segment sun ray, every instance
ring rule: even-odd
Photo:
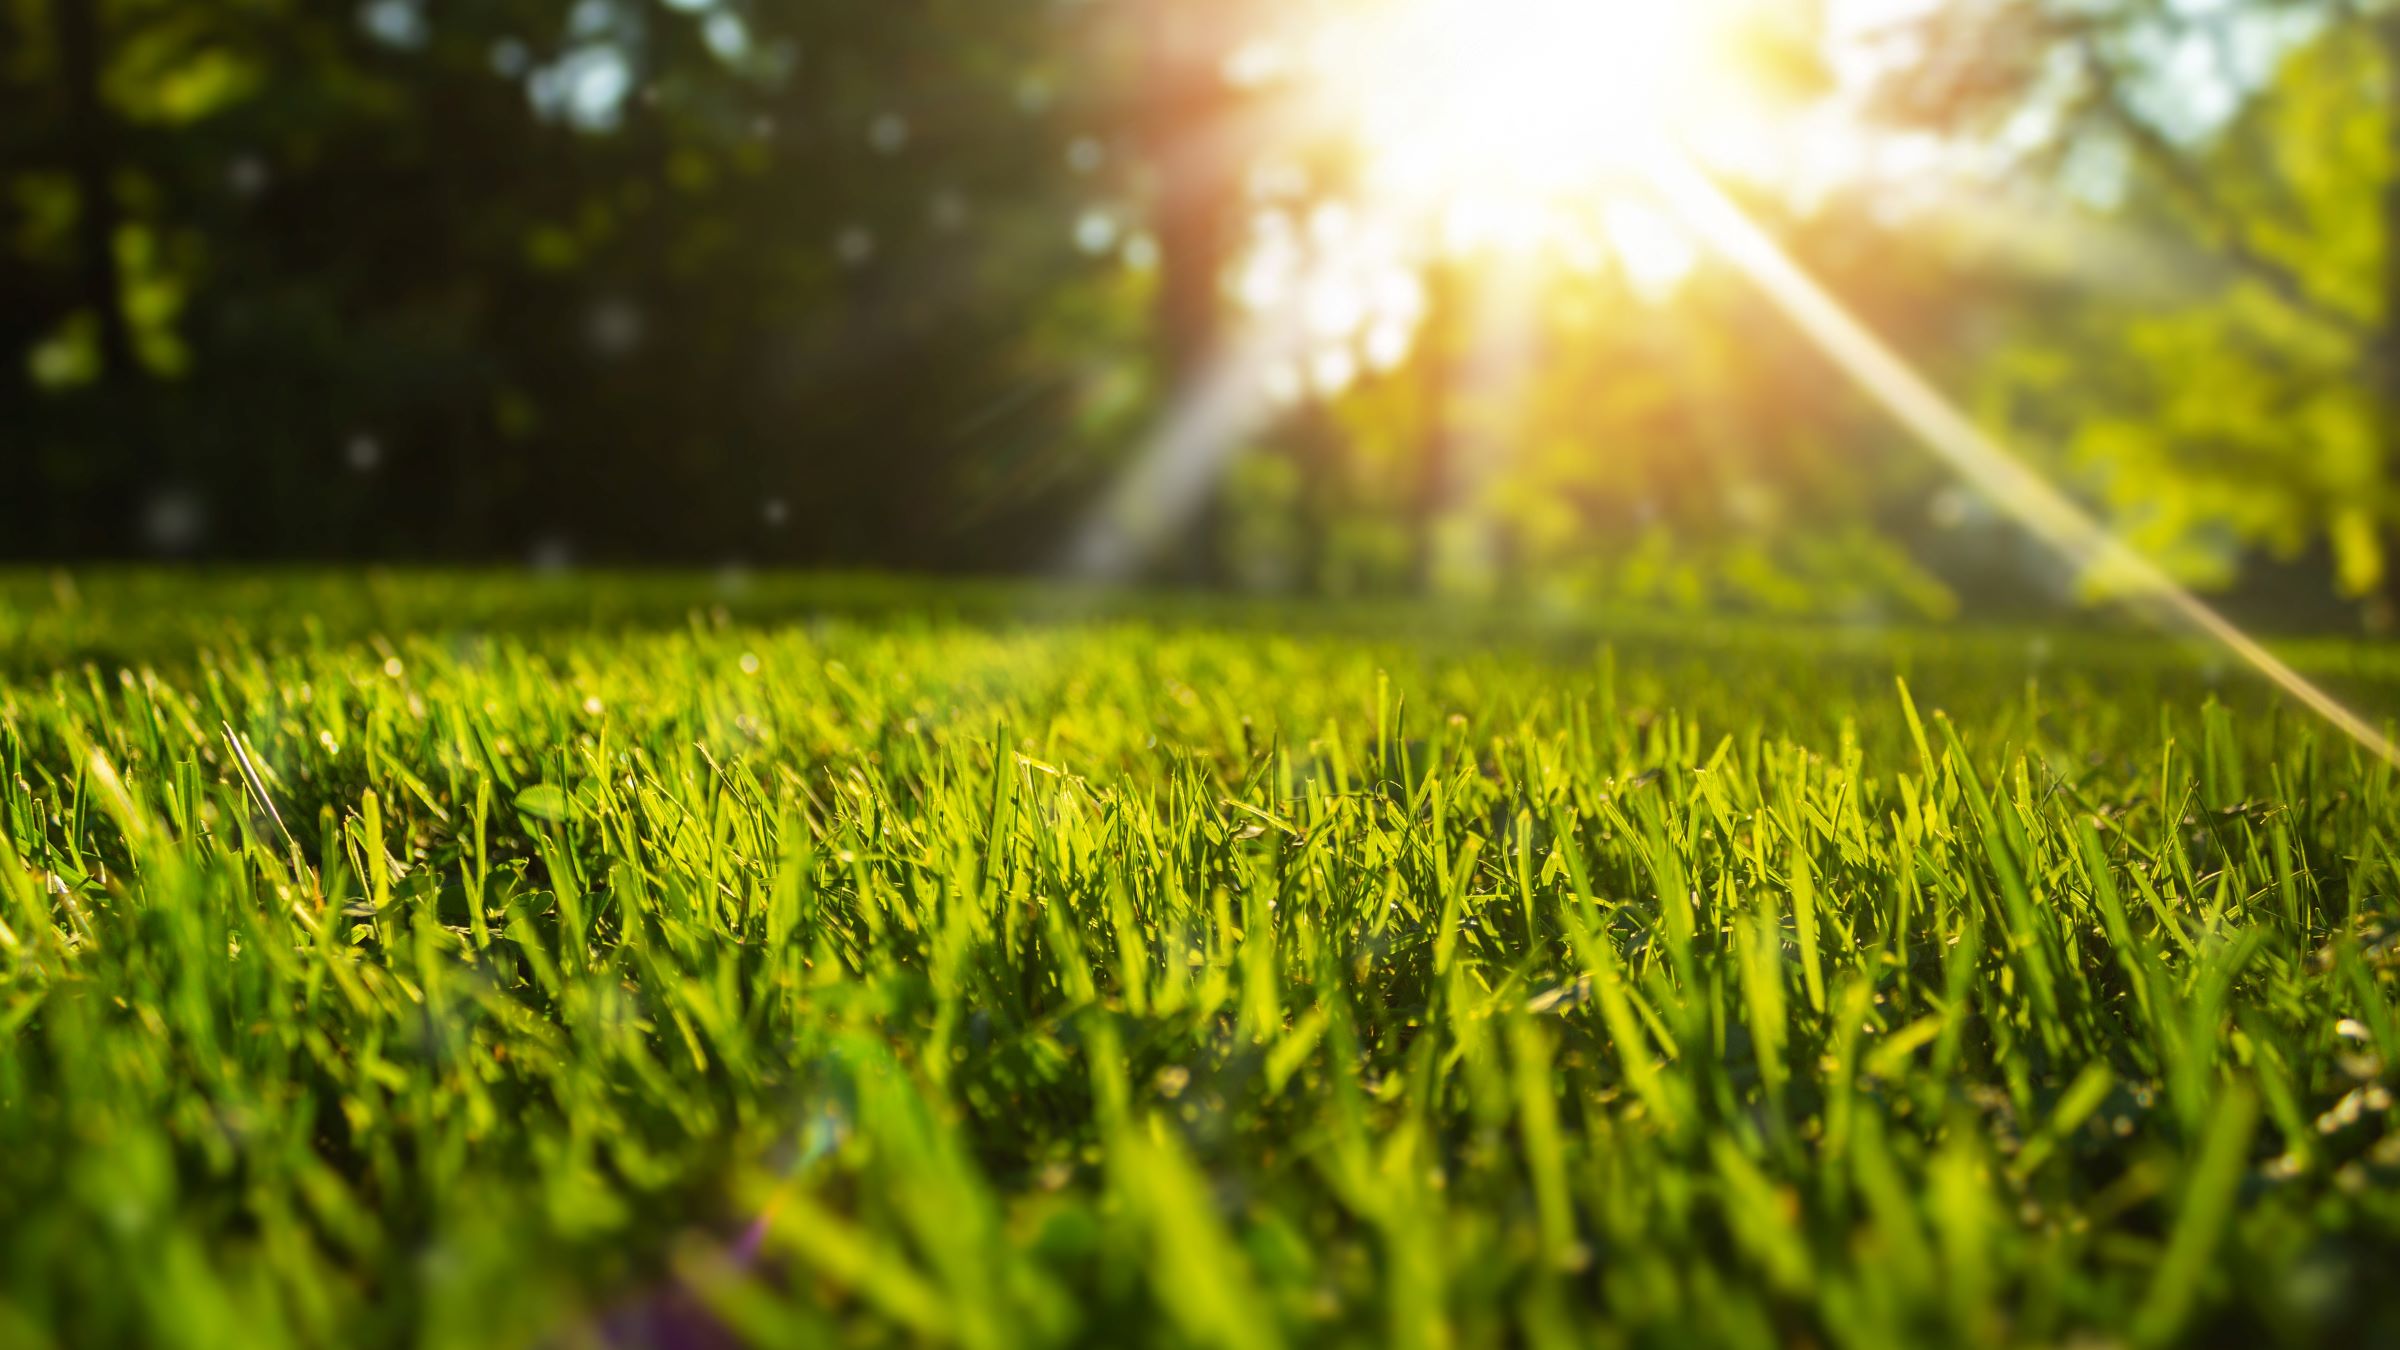
[[[1358,156],[1364,210],[1396,234],[1429,242],[1428,266],[1461,249],[1506,255],[1560,242],[1560,220],[1661,207],[1702,245],[1758,287],[1822,353],[1934,454],[2050,550],[2121,596],[2146,602],[2217,645],[2380,757],[2400,765],[2400,745],[2162,569],[1978,426],[1790,256],[1682,149],[1694,106],[1740,107],[1740,89],[1710,76],[1713,28],[1740,0],[1696,0],[1672,5],[1631,0],[1407,0],[1356,9],[1315,31],[1313,128],[1347,137]],[[1086,572],[1121,573],[1171,538],[1239,444],[1273,413],[1261,371],[1290,350],[1291,338],[1268,324],[1181,398],[1077,545]],[[1614,240],[1630,269],[1674,275],[1663,248],[1633,248]],[[1671,239],[1619,224],[1611,234]]]
[[[1268,374],[1295,347],[1290,325],[1260,323],[1227,350],[1208,360],[1190,387],[1177,392],[1150,436],[1139,446],[1115,483],[1070,541],[1066,566],[1076,575],[1100,581],[1120,581],[1134,574],[1181,535],[1245,441],[1267,423],[1274,411]]]
[[[1921,442],[1999,508],[2062,557],[2111,583],[2121,594],[2156,604],[2388,762],[2400,764],[2400,745],[2135,549],[1972,421],[1789,255],[1698,167],[1679,155],[1667,153],[1654,157],[1648,170],[1663,196],[1702,239],[1761,290],[1814,345]]]

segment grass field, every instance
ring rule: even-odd
[[[1393,1344],[2400,1343],[2400,1138],[2390,1092],[2400,1039],[2400,785],[2393,769],[2152,642],[1636,624],[1525,628],[1180,607],[1143,615],[882,584],[238,579],[183,583],[139,576],[0,584],[0,1345]],[[2400,656],[2321,643],[2299,655],[2375,713],[2400,710]]]

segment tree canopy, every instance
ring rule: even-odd
[[[1218,584],[1359,590],[1431,585],[1858,613],[1945,613],[2018,594],[2044,574],[1693,242],[1610,206],[1581,252],[1435,247],[1365,270],[1343,151],[1291,130],[1292,64],[1272,40],[1295,8],[1178,0],[500,0],[464,7],[419,0],[7,0],[0,21],[0,424],[25,491],[0,495],[8,553],[852,565],[1022,571],[1058,567],[1113,482],[1177,424],[1279,284],[1296,296],[1313,346],[1267,370],[1262,412],[1218,429],[1227,445],[1153,574]],[[1800,119],[1841,103],[1863,170],[1829,176],[1737,164],[1727,181],[1802,262],[1916,360],[2188,578],[2382,601],[2400,572],[2400,331],[2394,321],[2400,19],[2363,3],[1946,0],[1910,5],[1759,5],[1741,60]],[[1316,298],[1334,265],[1361,271],[1353,296]]]

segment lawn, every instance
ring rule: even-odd
[[[0,1345],[1394,1344],[2400,1343],[2400,1137],[2389,1092],[2400,1055],[2400,784],[2392,767],[2178,650],[2142,639],[1598,621],[1509,624],[1422,613],[1283,610],[835,581],[150,578],[0,580]],[[2321,642],[2294,655],[2377,715],[2400,710],[2400,654]]]

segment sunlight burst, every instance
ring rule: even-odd
[[[1410,0],[1354,12],[1319,32],[1314,59],[1323,113],[1353,148],[1362,191],[1383,209],[1432,225],[1448,244],[1521,246],[1542,242],[1559,217],[1639,184],[1682,114],[1704,101],[1730,96],[1709,58],[1720,6],[1706,2],[1663,4],[1629,0]]]

